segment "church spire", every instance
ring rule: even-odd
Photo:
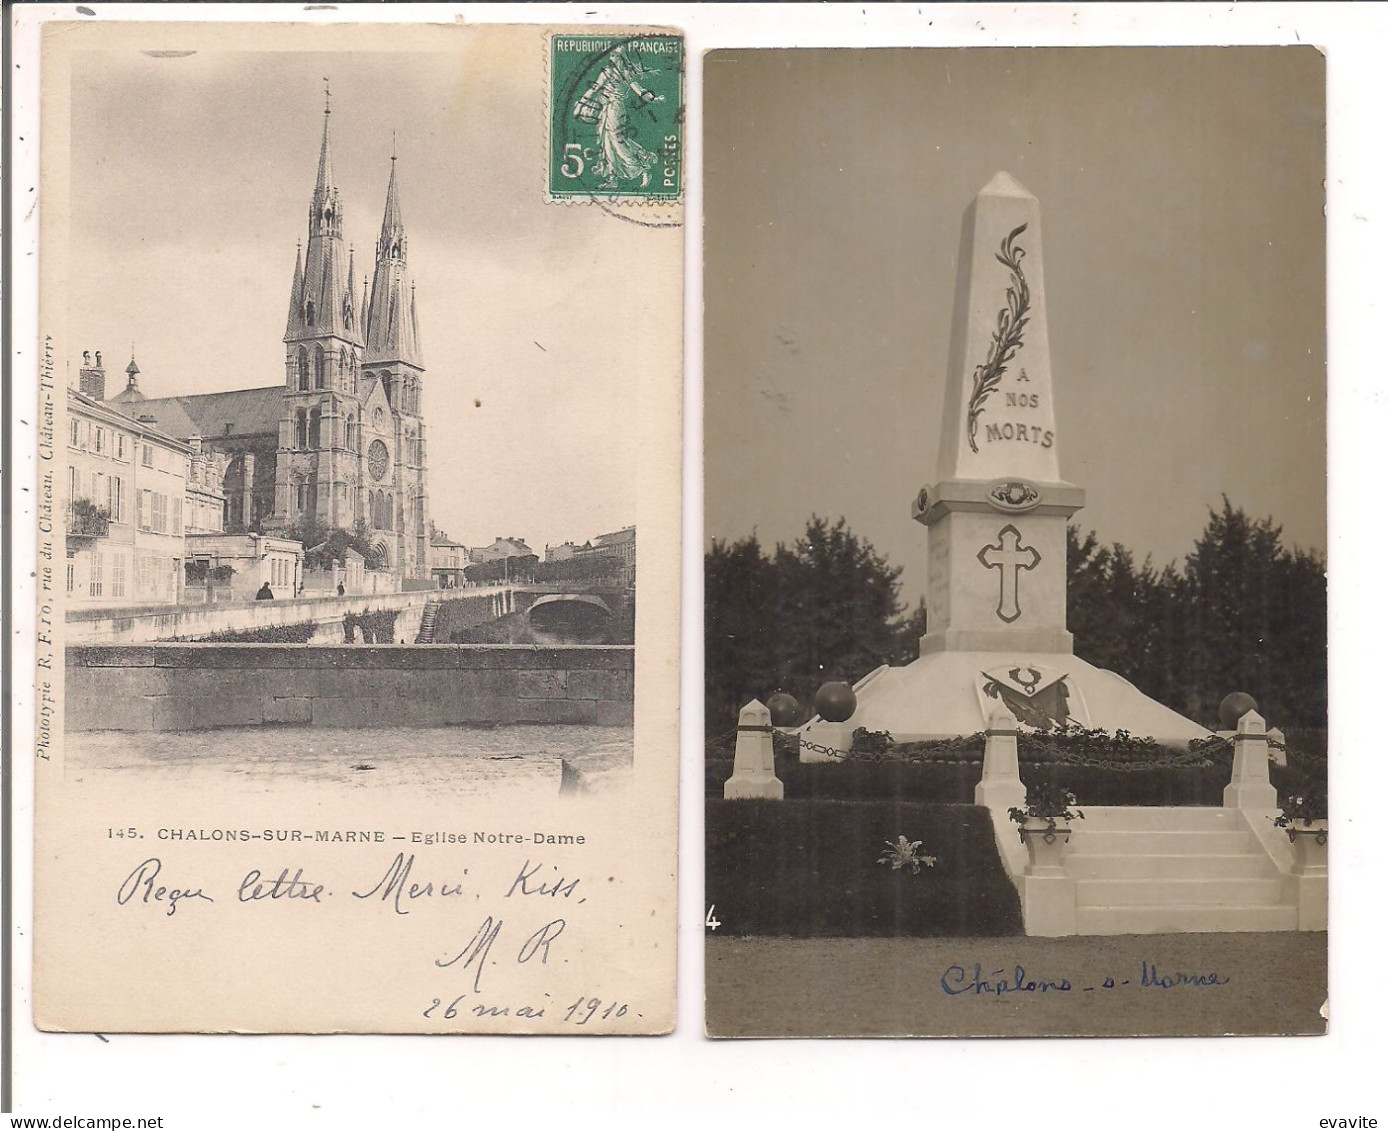
[[[334,181],[331,154],[331,93],[325,86],[323,126],[316,181],[310,204],[307,247],[303,250],[302,263],[296,262],[285,341],[332,337],[359,341],[353,298],[354,285],[348,279],[348,256],[343,253],[343,216],[339,191]]]
[[[325,103],[323,125],[315,193],[315,199],[331,195],[334,191],[330,139],[331,93],[325,78]]]
[[[287,320],[286,337],[294,334],[302,323],[303,309],[303,285],[302,244],[296,244],[296,259],[291,286],[291,293]]]
[[[356,310],[354,306],[355,282],[354,248],[349,244],[349,250],[347,282],[343,297],[343,316],[344,328],[350,331],[356,331]]]
[[[376,249],[376,260],[366,324],[366,357],[369,363],[399,361],[416,368],[422,368],[414,303],[413,288],[407,265],[407,238],[403,222],[396,171],[396,158],[393,151],[380,237]]]
[[[392,145],[391,168],[380,236],[377,248],[378,259],[387,254],[404,261],[406,253],[406,240],[399,198],[396,176],[396,159],[393,137]]]

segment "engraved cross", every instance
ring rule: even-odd
[[[996,612],[999,618],[1009,624],[1018,619],[1021,613],[1018,601],[1018,578],[1020,570],[1033,570],[1042,559],[1035,547],[1022,547],[1020,533],[1015,526],[1008,524],[999,531],[997,546],[984,546],[977,555],[979,561],[986,567],[999,570],[1000,576],[999,603]]]

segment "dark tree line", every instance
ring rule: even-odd
[[[1282,544],[1281,529],[1271,518],[1253,519],[1224,499],[1220,510],[1211,510],[1207,525],[1179,570],[1173,563],[1158,571],[1149,560],[1138,566],[1125,546],[1102,546],[1092,532],[1081,537],[1074,526],[1069,531],[1068,621],[1077,653],[1092,663],[1117,672],[1157,700],[1206,725],[1217,724],[1219,702],[1230,690],[1251,693],[1271,726],[1324,729],[1327,712],[1327,587],[1324,557]]]
[[[728,729],[741,705],[754,696],[764,699],[780,688],[808,705],[820,685],[829,680],[854,681],[884,662],[902,662],[906,639],[919,637],[901,617],[899,567],[891,566],[867,541],[852,534],[843,518],[832,524],[816,515],[793,545],[779,544],[767,554],[755,534],[731,543],[715,540],[705,560],[706,712],[710,735]]]
[[[1207,526],[1181,567],[1138,563],[1122,544],[1103,545],[1093,532],[1068,531],[1068,622],[1078,656],[1116,672],[1159,701],[1210,727],[1217,725],[1219,701],[1232,690],[1250,692],[1273,727],[1324,728],[1327,708],[1325,563],[1321,555],[1282,545],[1280,528],[1269,518],[1253,520],[1225,499],[1221,510],[1211,510]],[[706,722],[710,736],[731,728],[742,703],[783,689],[808,706],[820,684],[831,679],[854,681],[882,663],[903,664],[915,659],[926,618],[923,602],[906,614],[900,602],[900,571],[845,525],[814,516],[796,543],[764,550],[755,534],[731,543],[715,540],[705,558]]]

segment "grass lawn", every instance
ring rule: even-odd
[[[712,799],[706,802],[706,899],[729,935],[882,937],[983,936],[1023,933],[1018,895],[999,859],[989,812],[975,806],[922,803],[890,799],[842,801],[827,800],[731,801]],[[877,860],[900,835],[921,843],[918,854],[937,858],[933,867],[893,869]]]
[[[1319,1014],[1327,988],[1327,936],[1321,932],[1096,936],[1060,938],[846,939],[729,938],[716,933],[706,939],[706,1030],[713,1037],[890,1036],[1249,1035],[1320,1034],[1326,1026]],[[975,967],[991,986],[1035,983],[1036,989],[1001,993],[972,991]],[[1142,985],[1145,962],[1154,984]],[[1039,989],[1042,982],[1071,988]],[[946,993],[942,982],[965,992]]]

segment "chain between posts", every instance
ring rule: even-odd
[[[1196,768],[1213,766],[1210,749],[1205,748],[1171,756],[1167,758],[1125,762],[1120,760],[1092,758],[1066,751],[1052,750],[1049,762],[1081,768],[1094,768],[1130,772],[1168,768]],[[890,758],[879,758],[866,753],[840,749],[815,742],[793,732],[773,726],[772,733],[783,738],[796,740],[801,748],[824,756],[831,761],[840,763],[852,760],[895,760]],[[1269,749],[1285,749],[1284,744],[1269,740]],[[924,758],[919,760],[949,762],[957,760]],[[1047,763],[1027,758],[1023,753],[1022,762]],[[982,751],[979,757],[968,761],[982,761]],[[907,761],[915,760],[908,757],[898,760]]]
[[[1077,753],[1053,750],[1049,762],[1083,768],[1094,768],[1130,772],[1169,768],[1196,768],[1214,766],[1209,750],[1202,749],[1175,755],[1168,758],[1126,762],[1117,760],[1089,758]],[[773,733],[786,738],[797,738],[800,747],[825,756],[836,763],[853,759],[866,760],[896,760],[889,758],[875,758],[863,752],[846,751],[818,743],[780,728],[773,727]],[[953,762],[958,760],[934,759],[925,758],[921,761]],[[1023,754],[1022,761],[1046,764],[1040,760],[1027,759]],[[982,751],[976,761],[982,762]],[[899,760],[910,761],[915,759],[904,758]]]

